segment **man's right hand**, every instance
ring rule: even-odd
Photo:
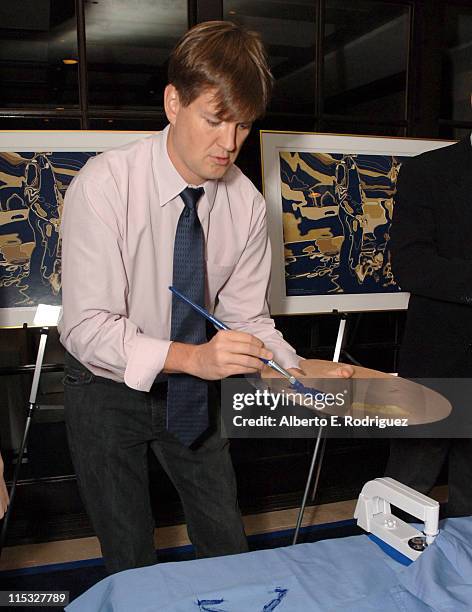
[[[187,373],[208,380],[216,380],[239,374],[252,374],[260,371],[264,365],[260,358],[271,359],[274,354],[265,348],[263,342],[251,334],[230,330],[224,330],[218,332],[209,342],[198,345],[192,345],[175,342],[171,344],[163,370],[168,373]]]

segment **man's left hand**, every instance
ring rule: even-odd
[[[326,370],[326,362],[323,362],[323,371],[320,375],[319,378],[325,377],[329,378],[334,377],[344,378],[347,379],[353,377],[355,371],[353,366],[349,364],[332,362],[332,368],[330,367]],[[305,377],[317,378],[312,372],[309,374],[302,369],[303,365],[303,360],[300,364],[302,367],[288,369],[289,372],[297,378],[301,377]],[[313,369],[313,363],[318,360],[310,360]]]
[[[355,371],[353,366],[349,364],[331,362],[329,365],[326,361],[310,359],[310,369],[309,373],[303,369],[303,365],[306,360],[302,360],[298,368],[289,368],[287,371],[298,379],[301,378],[343,378],[348,379],[354,376]],[[265,366],[261,374],[262,378],[280,378],[282,375],[272,369],[269,366]],[[316,365],[319,361],[319,372]]]

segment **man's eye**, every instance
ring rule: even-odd
[[[251,123],[241,123],[239,124],[238,125],[239,129],[244,130],[249,130],[251,127]]]
[[[210,119],[206,119],[207,123],[212,127],[217,127],[221,124],[220,123],[219,121],[215,121]]]

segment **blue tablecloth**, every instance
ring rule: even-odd
[[[332,611],[355,612],[427,612],[472,612],[472,517],[443,520],[439,536],[417,561],[406,567],[386,555],[377,545],[364,535],[216,558],[164,564],[119,573],[104,579],[66,607],[67,612],[269,612],[328,612]]]

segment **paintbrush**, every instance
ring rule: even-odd
[[[202,307],[191,300],[174,287],[170,286],[169,289],[175,296],[185,302],[213,324],[218,330],[230,330],[230,327],[215,317]],[[308,389],[291,374],[273,359],[269,360],[261,357],[258,357],[261,361],[285,377],[290,383],[292,387],[302,393],[313,393]]]

